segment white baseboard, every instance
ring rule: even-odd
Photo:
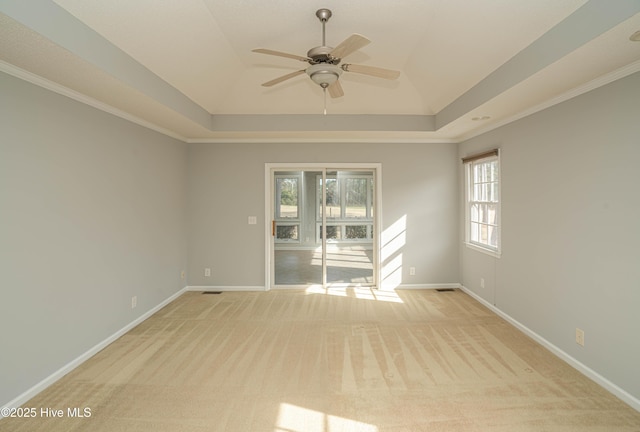
[[[188,286],[186,289],[189,291],[266,291],[265,286]]]
[[[123,335],[144,321],[152,315],[187,291],[187,287],[185,287],[139,317],[99,343],[35,385],[6,404],[1,409],[18,407],[25,403],[50,386],[116,340]]]
[[[401,284],[395,288],[395,290],[414,289],[427,289],[431,290],[438,289],[453,289],[463,287],[458,283],[441,283],[439,284]]]
[[[187,291],[266,291],[265,286],[188,286]],[[410,289],[431,289],[454,288],[461,288],[460,283],[441,283],[439,284],[402,284],[394,288],[395,290]],[[292,285],[290,286],[278,286],[275,290],[298,289],[303,289],[309,287],[305,285]]]
[[[629,393],[568,354],[541,336],[519,322],[469,289],[461,285],[462,290],[528,336],[574,368],[626,403],[634,409],[640,412],[640,400]]]

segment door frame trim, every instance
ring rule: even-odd
[[[380,261],[382,218],[382,163],[275,163],[267,162],[265,166],[265,216],[264,221],[265,245],[265,291],[270,290],[275,285],[272,281],[273,273],[273,254],[274,244],[271,233],[271,225],[274,213],[273,192],[273,176],[275,171],[314,170],[332,170],[365,169],[374,171],[375,186],[374,191],[374,229],[375,229],[373,246],[374,274],[374,284],[372,288],[379,288],[381,279],[381,265]]]

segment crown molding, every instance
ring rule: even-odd
[[[155,124],[130,114],[112,106],[42,77],[13,65],[4,61],[0,60],[0,71],[53,92],[69,98],[102,111],[164,135],[186,143],[188,139],[167,129],[161,127]]]
[[[525,110],[482,128],[473,131],[467,134],[464,134],[456,138],[455,142],[462,142],[491,131],[556,105],[564,102],[601,87],[640,71],[640,59],[614,71],[596,78],[580,86],[576,87],[557,96]]]
[[[314,144],[331,143],[338,143],[351,144],[356,143],[375,144],[379,143],[384,144],[455,144],[461,141],[457,139],[443,138],[423,138],[419,137],[411,138],[404,138],[400,137],[392,138],[378,138],[374,137],[358,138],[333,137],[329,138],[321,138],[301,137],[291,138],[287,137],[261,138],[239,138],[207,138],[187,139],[186,142],[196,144],[246,144],[259,143],[266,144],[289,143],[310,143]]]
[[[523,118],[586,93],[640,71],[640,60],[592,80],[586,83],[532,107],[494,123],[453,138],[436,138],[420,135],[429,133],[415,132],[417,136],[407,137],[375,137],[375,130],[370,137],[253,137],[222,137],[188,138],[100,101],[13,65],[4,61],[0,60],[0,71],[97,109],[185,143],[206,144],[261,143],[267,144],[278,143],[359,143],[430,144],[458,144],[509,124]]]

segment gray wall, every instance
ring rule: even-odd
[[[461,144],[184,144],[6,75],[0,76],[0,245],[2,355],[0,359],[0,405],[11,400],[186,286],[179,273],[188,266],[188,285],[259,287],[264,286],[264,167],[266,162],[382,163],[383,231],[400,220],[406,219],[406,243],[402,248],[402,284],[412,285],[460,282],[564,351],[640,399],[640,346],[637,342],[640,296],[640,257],[636,247],[640,242],[640,193],[638,101],[640,97],[639,73]],[[502,258],[496,259],[461,246],[462,169],[458,157],[498,146],[502,148],[503,202]],[[586,330],[586,347],[580,348],[573,340],[576,326]],[[247,216],[258,216],[258,225],[247,225]],[[130,309],[131,296],[138,296],[138,308]],[[204,278],[203,268],[212,267],[212,277]],[[416,276],[408,276],[411,265],[417,268]],[[487,283],[483,290],[478,286],[481,276]]]
[[[186,219],[187,145],[7,75],[0,73],[0,326],[3,330],[0,360],[0,406],[4,405],[186,286],[179,273],[186,268]],[[131,298],[134,294],[138,299],[137,309],[131,309]]]
[[[634,396],[640,399],[640,346],[638,335],[640,327],[640,224],[640,128],[638,102],[640,98],[640,72],[466,142],[459,146],[460,157],[484,150],[501,146],[502,190],[502,258],[496,259],[465,247],[461,248],[461,283],[577,360]],[[575,327],[585,330],[585,347],[575,344]],[[485,279],[485,289],[480,288],[480,277]]]
[[[189,144],[189,202],[188,206],[189,228],[189,286],[244,287],[265,287],[265,220],[265,163],[382,163],[382,231],[406,215],[406,243],[402,249],[402,283],[406,285],[421,284],[457,283],[459,278],[458,259],[458,209],[457,148],[451,144],[244,144]],[[258,216],[258,225],[247,225],[247,216]],[[206,267],[212,268],[212,277],[203,276]],[[416,276],[409,276],[410,266],[416,267]]]

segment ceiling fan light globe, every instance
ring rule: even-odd
[[[324,88],[325,88],[334,83],[338,79],[338,75],[333,72],[329,71],[321,71],[315,73],[311,75],[311,79],[317,84]]]
[[[339,67],[331,64],[317,64],[309,67],[306,71],[312,80],[323,88],[326,88],[332,84],[337,81],[343,70]]]

